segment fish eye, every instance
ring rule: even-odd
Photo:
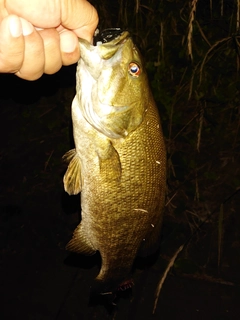
[[[135,62],[131,62],[130,64],[129,62],[128,71],[131,76],[136,78],[137,77],[141,74],[141,69],[139,65]]]

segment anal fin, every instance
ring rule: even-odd
[[[64,187],[65,191],[70,195],[75,195],[81,192],[82,185],[81,184],[81,164],[80,159],[77,154],[75,149],[70,149],[63,157],[64,162],[69,162],[68,168],[65,174],[63,179]]]
[[[73,236],[73,237],[69,242],[66,247],[66,249],[72,252],[73,252],[86,255],[92,255],[96,253],[96,249],[93,246],[89,240],[86,236],[81,225],[81,223],[75,230]]]

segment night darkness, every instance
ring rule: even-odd
[[[110,1],[90,1],[97,7],[100,18],[99,28],[120,27],[129,30],[143,55],[154,97],[160,112],[168,156],[167,198],[160,251],[148,258],[136,260],[133,276],[134,287],[119,295],[116,307],[106,306],[106,301],[89,299],[91,284],[98,273],[101,260],[99,254],[89,257],[71,254],[64,249],[80,219],[80,196],[69,196],[64,192],[62,180],[66,167],[61,158],[73,145],[70,108],[75,92],[75,66],[63,67],[57,74],[50,76],[44,75],[37,81],[29,82],[8,74],[0,74],[0,227],[1,319],[58,320],[92,319],[137,320],[158,319],[215,320],[240,319],[240,140],[239,136],[240,94],[239,70],[240,66],[240,35],[236,20],[238,1],[212,1],[198,0],[195,13],[191,19],[192,1],[119,1],[114,4]],[[160,294],[155,314],[152,314],[157,286],[167,266],[177,250],[184,243],[184,247],[167,276]]]

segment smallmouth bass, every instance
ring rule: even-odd
[[[159,115],[149,87],[146,73],[143,67],[139,53],[127,31],[122,31],[118,29],[108,29],[98,36],[100,40],[94,46],[84,40],[79,40],[81,55],[77,68],[76,77],[76,95],[72,104],[72,117],[75,148],[64,155],[63,159],[70,163],[63,179],[65,191],[71,195],[81,193],[81,213],[82,219],[66,248],[71,251],[90,256],[99,250],[102,261],[101,269],[96,279],[101,293],[114,292],[119,288],[128,287],[130,283],[132,265],[137,255],[147,255],[155,249],[159,239],[165,195],[166,175],[166,158],[164,142]]]

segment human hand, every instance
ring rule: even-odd
[[[69,65],[78,61],[80,57],[78,42],[78,38],[83,38],[91,42],[95,30],[98,23],[98,16],[94,7],[87,0],[0,0],[0,73],[14,73],[19,77],[28,80],[34,80],[40,78],[43,73],[50,74],[57,72],[63,65]]]

